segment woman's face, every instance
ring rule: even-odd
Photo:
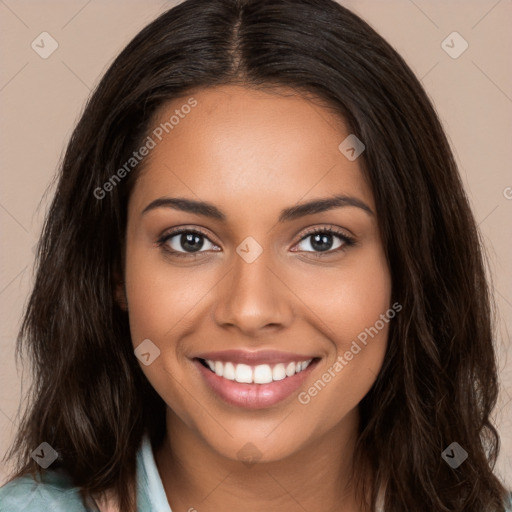
[[[287,96],[256,91],[234,85],[204,89],[162,107],[150,128],[149,154],[129,201],[126,254],[125,289],[133,345],[138,355],[145,375],[168,406],[168,429],[190,435],[219,454],[234,459],[279,460],[311,445],[330,431],[353,431],[358,422],[357,406],[373,384],[383,362],[387,342],[391,281],[379,233],[373,197],[356,158],[352,162],[337,148],[349,134],[340,119],[323,107],[289,91]]]

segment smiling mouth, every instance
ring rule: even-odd
[[[310,379],[312,373],[318,365],[322,357],[311,353],[296,353],[273,350],[263,350],[255,351],[230,349],[197,354],[191,359],[208,391],[225,403],[240,408],[257,410],[275,406],[283,402],[288,404],[293,394]]]
[[[306,360],[286,363],[280,363],[272,365],[268,364],[264,364],[253,366],[240,363],[238,364],[230,362],[216,361],[198,358],[198,361],[206,368],[218,376],[231,381],[235,381],[239,383],[254,384],[265,384],[286,379],[291,377],[305,370],[317,358],[313,358]]]

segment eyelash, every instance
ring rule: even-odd
[[[320,251],[303,251],[308,253],[312,253],[319,257],[329,256],[345,250],[349,247],[356,245],[356,239],[331,226],[327,228],[313,228],[305,232],[298,243],[316,234],[328,234],[338,236],[344,244],[336,249],[322,252]],[[201,251],[194,253],[190,253],[172,250],[165,244],[168,240],[180,234],[187,233],[192,233],[209,239],[208,235],[199,229],[195,228],[188,228],[179,228],[163,235],[157,240],[157,245],[169,254],[173,256],[182,257],[195,257],[205,252],[206,251]],[[209,241],[215,245],[211,240]]]

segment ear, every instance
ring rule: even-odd
[[[125,284],[122,276],[117,270],[114,274],[114,293],[115,301],[123,311],[128,311],[128,303],[125,288]]]

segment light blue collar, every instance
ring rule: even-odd
[[[144,435],[141,447],[137,454],[137,509],[141,511],[162,512],[172,512],[157,468],[149,436]]]

